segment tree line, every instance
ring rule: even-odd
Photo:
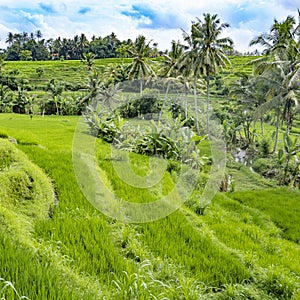
[[[27,61],[32,60],[67,59],[76,60],[81,59],[84,53],[93,53],[98,58],[108,58],[123,57],[126,53],[126,48],[132,46],[133,42],[131,39],[120,41],[114,32],[104,37],[98,36],[92,36],[91,40],[89,40],[84,33],[76,35],[72,38],[56,38],[44,39],[42,32],[39,30],[34,33],[29,33],[25,32],[21,33],[15,33],[9,32],[5,41],[8,45],[6,49],[2,49],[2,56],[4,60],[13,61],[23,60]],[[157,56],[159,53],[157,48],[157,44],[154,43],[151,54],[153,56]]]

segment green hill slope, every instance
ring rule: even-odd
[[[38,203],[46,205],[44,210],[30,205],[23,207],[24,200],[20,200],[19,206],[10,205],[11,199],[1,200],[0,253],[6,253],[0,256],[0,277],[12,282],[19,294],[34,299],[257,299],[300,299],[300,264],[299,225],[296,221],[299,217],[299,193],[288,189],[270,188],[270,184],[262,180],[258,186],[256,175],[247,186],[245,171],[242,175],[244,180],[238,192],[217,194],[203,216],[198,215],[185,205],[167,217],[157,221],[143,224],[126,224],[105,216],[94,208],[83,195],[77,184],[72,162],[72,140],[78,117],[35,117],[31,119],[27,116],[8,114],[0,114],[0,131],[14,137],[19,143],[14,147],[5,141],[2,146],[13,153],[25,152],[31,163],[22,153],[17,160],[31,167],[26,170],[33,178],[37,177],[45,181],[45,189],[39,189]],[[124,194],[124,185],[112,168],[112,162],[100,153],[107,153],[107,145],[99,143],[97,147],[100,168],[116,194]],[[135,202],[142,196],[148,197],[149,191],[128,185],[125,191],[128,198]],[[51,184],[41,170],[51,178],[59,201],[48,217],[49,204],[53,203]],[[14,300],[13,291],[7,288],[3,292],[0,285],[0,297]],[[0,155],[1,165],[10,164],[11,159]],[[2,193],[12,182],[1,180],[5,187],[0,189]],[[236,169],[234,175],[238,180],[240,170]],[[14,170],[7,167],[0,174]],[[37,176],[32,170],[38,170]]]

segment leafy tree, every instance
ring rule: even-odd
[[[44,69],[40,67],[38,67],[37,69],[36,67],[36,72],[39,78],[41,78],[44,73]]]
[[[32,52],[29,50],[21,50],[20,53],[20,60],[24,61],[28,61],[32,60]]]
[[[3,58],[0,58],[0,74],[1,76],[4,69],[4,67],[6,64]]]

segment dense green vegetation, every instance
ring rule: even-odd
[[[172,49],[161,58],[152,59],[154,49],[142,35],[121,50],[127,58],[98,60],[94,52],[85,53],[81,60],[36,62],[1,62],[0,109],[0,285],[0,297],[4,299],[168,299],[300,299],[300,226],[297,221],[300,216],[300,158],[298,101],[300,90],[299,24],[290,16],[282,23],[275,21],[270,33],[255,38],[251,43],[265,46],[264,57],[227,57],[232,49],[231,39],[219,37],[228,24],[222,24],[216,15],[204,14],[204,18],[192,23],[191,33],[184,32],[184,45],[172,41]],[[146,205],[131,211],[126,210],[125,203]],[[147,186],[140,185],[132,179],[137,175],[146,180]],[[16,34],[11,41],[11,56],[18,42]],[[158,181],[149,179],[165,166]],[[150,206],[162,199],[162,204],[157,211]],[[19,50],[23,57],[30,54],[27,49]],[[170,209],[164,216],[157,213]],[[33,35],[30,43],[38,43]],[[124,153],[131,159],[127,163]]]
[[[107,218],[93,208],[81,193],[72,170],[72,140],[77,117],[36,117],[31,119],[27,116],[7,114],[1,114],[1,136],[12,136],[19,142],[15,147],[4,140],[1,144],[15,152],[16,147],[25,152],[30,160],[41,168],[50,177],[59,202],[51,211],[51,217],[28,218],[22,210],[15,211],[13,206],[4,206],[1,196],[1,222],[1,253],[6,253],[1,264],[1,277],[13,283],[19,295],[25,295],[32,299],[45,296],[49,299],[76,299],[81,298],[94,299],[98,297],[134,299],[151,298],[151,294],[158,298],[215,299],[251,297],[255,299],[297,299],[299,295],[299,227],[296,221],[299,217],[300,212],[294,209],[298,206],[299,193],[284,187],[279,194],[277,188],[265,189],[261,178],[251,179],[260,184],[260,190],[243,191],[217,195],[203,217],[195,214],[192,208],[183,207],[168,217],[156,222],[136,225],[125,224]],[[116,193],[134,201],[139,201],[141,193],[146,198],[151,191],[131,187],[124,188],[124,184],[112,170],[111,163],[105,155],[108,144],[99,143],[97,149],[101,152],[99,164]],[[236,188],[239,189],[239,179],[247,178],[251,171],[236,171]],[[8,286],[2,293],[8,299],[12,299],[13,292]],[[39,192],[39,200],[46,199],[48,191]],[[20,222],[26,222],[27,226],[23,227]],[[248,182],[250,189],[255,184]],[[280,209],[272,210],[277,204]],[[26,264],[26,272],[22,269]]]
[[[55,60],[60,59],[81,59],[84,53],[92,52],[99,58],[103,58],[122,57],[124,54],[124,49],[134,43],[129,39],[121,42],[113,32],[105,37],[98,36],[100,37],[93,36],[90,42],[85,35],[86,34],[76,35],[73,39],[69,38],[64,38],[58,37],[55,39],[51,38],[47,40],[43,39],[43,34],[39,29],[37,32],[28,34],[27,32],[19,33],[8,32],[6,42],[8,45],[7,49],[2,49],[5,59],[15,61],[21,60],[26,61],[32,60],[42,61],[51,59]],[[156,55],[158,54],[158,50],[156,50]]]

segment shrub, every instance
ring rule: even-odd
[[[105,141],[109,143],[113,142],[117,136],[121,134],[123,125],[123,119],[119,115],[115,114],[108,114],[101,112],[96,108],[90,106],[87,108],[88,112],[86,115],[86,122],[88,123],[90,130],[90,134],[97,137],[101,138]]]
[[[121,106],[119,110],[120,115],[125,118],[134,118],[142,115],[149,114],[158,113],[160,110],[161,105],[161,101],[159,100],[158,95],[150,93],[147,93],[135,99],[131,100],[128,101]]]
[[[152,156],[160,156],[164,158],[178,160],[180,156],[180,152],[174,140],[161,132],[157,133],[150,133],[146,134],[137,140],[132,150],[137,153]]]
[[[259,150],[263,157],[267,157],[270,154],[271,150],[271,144],[270,139],[269,139],[265,137],[259,142]]]
[[[271,157],[267,158],[258,158],[253,161],[252,167],[254,171],[260,174],[265,177],[270,178],[276,177],[278,173],[276,161]]]

